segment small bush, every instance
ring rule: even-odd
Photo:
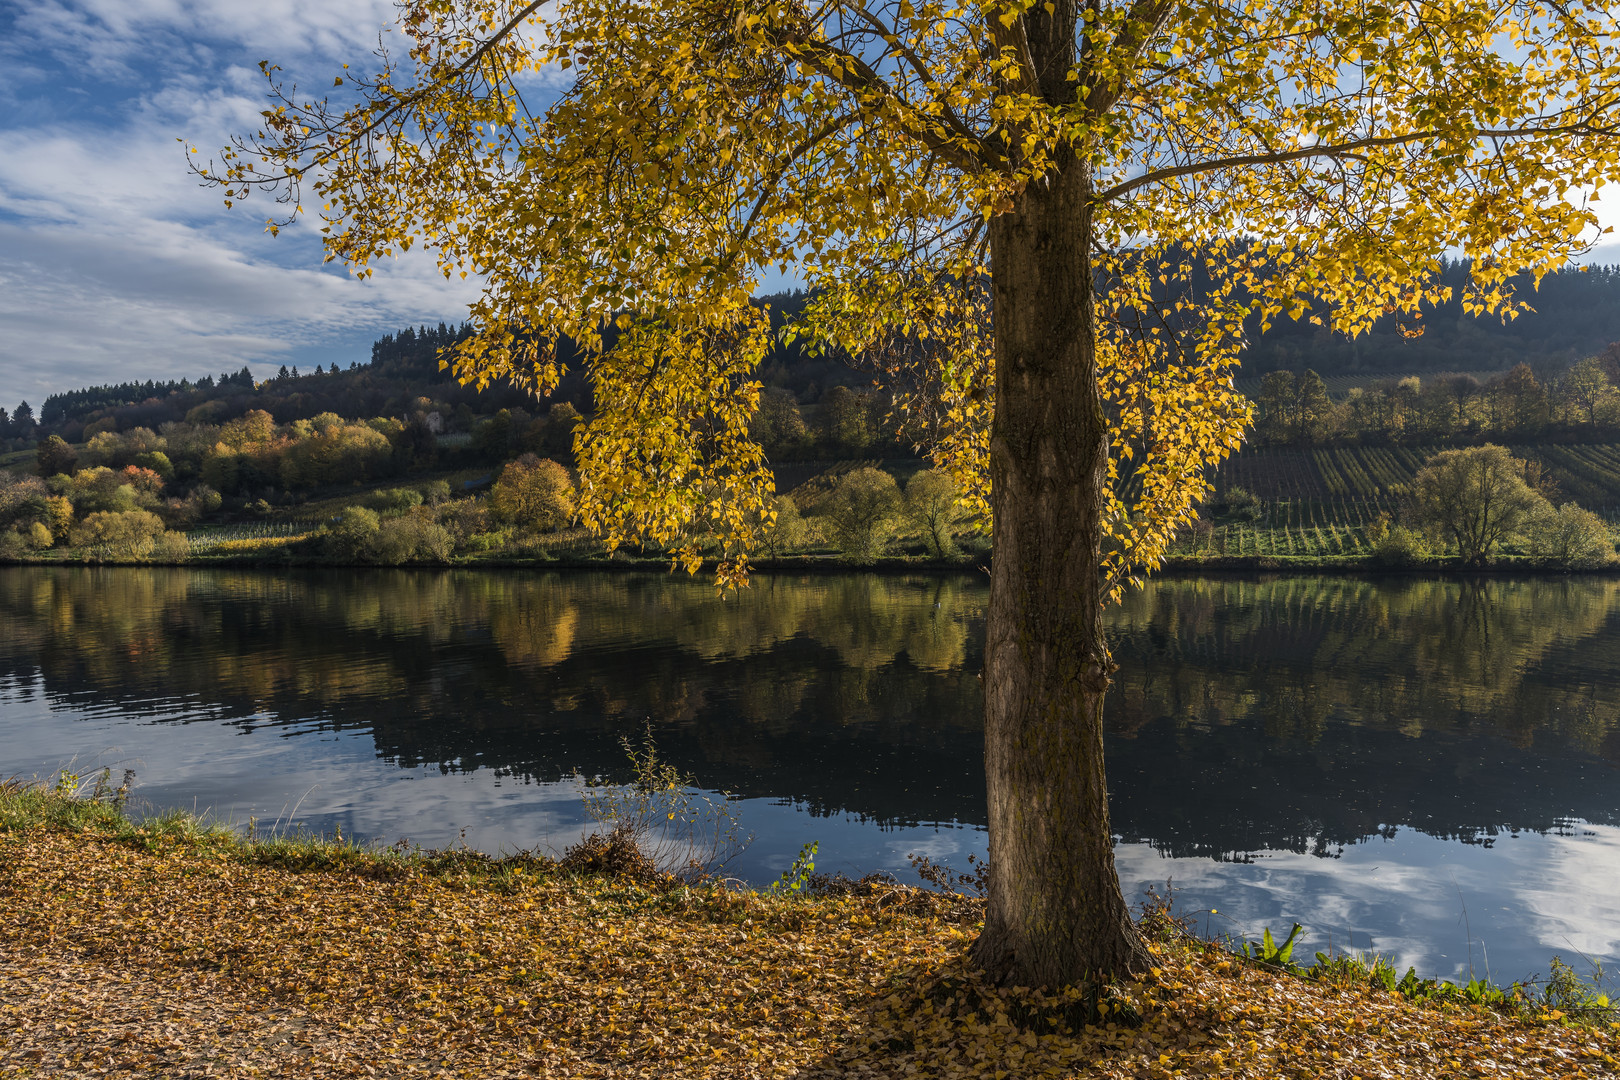
[[[345,509],[336,523],[330,527],[327,538],[327,545],[330,552],[338,557],[348,559],[360,559],[369,553],[372,541],[380,530],[380,518],[374,510],[359,506],[352,506]]]
[[[409,488],[394,488],[375,491],[366,501],[366,505],[386,516],[395,516],[403,514],[416,507],[422,505],[424,498],[420,491]]]
[[[368,551],[376,561],[388,565],[395,565],[412,560],[446,561],[453,551],[454,542],[449,532],[430,518],[420,514],[410,514],[381,523],[377,532],[369,540]]]
[[[586,836],[581,842],[566,849],[559,865],[562,869],[581,874],[603,874],[643,881],[657,880],[663,877],[653,862],[642,850],[631,828],[621,824],[604,833],[596,833]]]
[[[50,548],[54,542],[54,538],[49,528],[42,523],[36,521],[30,526],[28,534],[29,545],[35,550],[42,550]]]
[[[1227,489],[1225,496],[1211,508],[1217,517],[1233,521],[1255,521],[1261,516],[1262,504],[1260,498],[1241,486],[1233,485]]]
[[[1374,548],[1374,557],[1382,565],[1392,567],[1406,567],[1418,565],[1430,558],[1428,545],[1421,533],[1401,526],[1396,526],[1388,530]]]
[[[1615,547],[1605,523],[1595,514],[1570,501],[1555,510],[1549,507],[1536,519],[1531,530],[1533,554],[1556,566],[1578,569],[1591,569],[1609,564],[1615,560]]]
[[[29,540],[20,532],[13,530],[0,531],[0,559],[14,560],[24,557],[30,550]]]
[[[166,531],[156,540],[153,553],[153,557],[164,562],[172,563],[186,561],[190,556],[190,544],[184,532]]]
[[[792,497],[780,494],[775,500],[776,518],[764,531],[764,543],[767,551],[773,558],[791,549],[803,546],[807,535],[806,523]]]

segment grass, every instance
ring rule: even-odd
[[[523,854],[505,858],[372,847],[333,837],[257,835],[180,813],[133,819],[111,775],[0,786],[0,1075],[17,1077],[251,1075],[819,1077],[874,1076],[1266,1077],[1287,1076],[1615,1076],[1620,1026],[1525,999],[1509,1007],[1459,994],[1410,1000],[1341,957],[1304,978],[1277,946],[1250,959],[1189,936],[1157,910],[1144,917],[1154,968],[1089,992],[990,986],[965,958],[983,913],[980,901],[874,879],[765,894]]]

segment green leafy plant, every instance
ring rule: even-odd
[[[769,891],[774,894],[802,893],[815,872],[814,858],[819,848],[819,842],[811,842],[802,846],[798,854],[788,868],[778,880],[769,886]]]
[[[1258,942],[1246,942],[1242,948],[1243,955],[1266,965],[1286,969],[1292,966],[1292,950],[1304,928],[1301,924],[1295,923],[1286,939],[1280,945],[1276,942],[1269,927],[1264,929],[1262,940]]]

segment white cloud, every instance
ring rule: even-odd
[[[128,378],[194,377],[257,362],[290,363],[348,345],[363,360],[366,341],[405,324],[460,320],[476,289],[458,278],[447,282],[422,252],[381,267],[364,283],[322,263],[318,235],[307,222],[268,237],[262,223],[278,209],[264,199],[227,211],[218,191],[202,189],[188,172],[180,136],[206,153],[234,133],[251,130],[261,107],[259,75],[241,55],[247,46],[284,60],[289,70],[330,71],[340,56],[362,61],[393,6],[370,0],[246,5],[225,0],[90,1],[33,5],[14,19],[9,54],[30,59],[0,75],[0,95],[20,105],[0,132],[0,403],[39,402],[51,392]],[[66,83],[66,117],[28,105],[42,71]]]
[[[259,0],[253,4],[235,0],[35,0],[15,15],[12,52],[26,54],[43,50],[61,62],[78,65],[101,77],[147,77],[154,67],[209,63],[221,49],[254,49],[265,58],[360,58],[374,48],[383,29],[394,22],[395,7],[391,0]],[[153,44],[165,45],[166,52],[152,53]]]

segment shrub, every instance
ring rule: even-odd
[[[50,529],[41,522],[36,521],[30,527],[28,533],[28,540],[31,547],[36,550],[43,550],[51,547],[55,541]]]
[[[0,559],[14,560],[22,558],[29,550],[29,542],[23,534],[15,530],[0,531]]]
[[[471,537],[488,531],[490,522],[487,506],[475,497],[443,503],[435,508],[437,520],[449,533],[458,546],[466,544]]]
[[[1568,502],[1554,511],[1549,505],[1536,519],[1532,531],[1532,553],[1558,566],[1580,569],[1587,569],[1603,566],[1615,560],[1615,548],[1606,525],[1600,517],[1572,502]]]
[[[1228,488],[1224,497],[1213,509],[1217,517],[1235,521],[1253,521],[1258,519],[1262,510],[1262,503],[1258,497],[1241,486],[1234,485]]]
[[[878,468],[868,466],[845,473],[823,506],[841,549],[848,557],[870,559],[881,553],[892,537],[899,515],[901,500],[899,489],[892,476]]]
[[[424,500],[421,492],[411,488],[391,488],[374,492],[366,500],[368,506],[382,514],[392,516],[402,514],[422,504]]]
[[[431,505],[439,505],[449,500],[451,492],[448,482],[443,479],[436,479],[423,484],[419,489],[424,500]]]
[[[1421,533],[1401,526],[1396,526],[1388,530],[1374,548],[1374,556],[1381,565],[1395,567],[1414,566],[1426,561],[1429,556],[1428,545]]]
[[[449,532],[424,514],[409,514],[383,523],[369,541],[368,551],[378,562],[388,565],[395,565],[414,559],[448,560],[455,544]]]
[[[187,560],[191,554],[190,544],[184,533],[166,530],[156,541],[153,552],[153,557],[164,562],[181,562]]]
[[[345,509],[337,521],[330,527],[327,538],[327,546],[332,553],[340,558],[359,559],[370,554],[372,540],[380,530],[380,519],[376,512],[364,507],[352,506]]]

